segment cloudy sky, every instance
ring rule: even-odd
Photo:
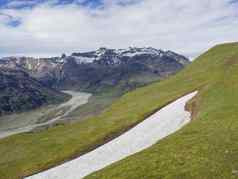
[[[125,48],[129,46],[136,46],[140,47],[149,46],[157,48],[173,50],[191,57],[198,55],[210,47],[218,43],[238,41],[238,0],[137,0],[34,0],[0,0],[0,56],[17,55],[42,56],[55,55],[59,55],[64,52],[69,54],[75,51],[81,51],[92,50],[102,46],[112,48]]]

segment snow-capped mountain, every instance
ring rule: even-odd
[[[98,61],[102,61],[109,64],[119,64],[127,61],[128,60],[132,60],[136,58],[137,57],[141,57],[141,56],[145,57],[144,60],[148,58],[160,57],[161,58],[164,56],[170,56],[178,60],[182,63],[187,63],[187,58],[184,57],[171,51],[164,51],[156,49],[151,47],[145,48],[130,47],[127,49],[115,49],[99,48],[98,50],[90,52],[82,53],[74,53],[69,57],[73,57],[76,61],[78,63],[92,63]]]
[[[71,87],[82,89],[88,91],[93,91],[110,86],[126,86],[126,88],[132,88],[157,80],[174,73],[182,68],[189,63],[189,60],[185,57],[174,52],[161,50],[150,47],[142,48],[130,47],[126,49],[116,49],[100,48],[96,51],[73,53],[67,56],[64,53],[61,57],[43,58],[19,57],[8,57],[0,59],[0,67],[4,67],[14,69],[19,69],[29,73],[31,75],[50,87],[61,88],[73,88]]]
[[[43,58],[21,57],[7,57],[0,59],[0,66],[11,68],[21,68],[23,67],[28,70],[33,71],[40,71],[46,68],[54,68],[58,65],[61,65],[70,61],[74,61],[78,64],[99,63],[99,64],[116,65],[129,62],[127,60],[132,60],[143,57],[142,61],[143,60],[145,61],[149,58],[158,58],[169,57],[174,59],[178,62],[185,65],[189,62],[187,58],[171,51],[165,51],[156,49],[151,47],[145,48],[130,47],[127,49],[115,49],[99,48],[98,50],[89,52],[79,53],[72,53],[71,55],[67,56],[63,54],[61,57]]]

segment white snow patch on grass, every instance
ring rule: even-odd
[[[178,99],[160,110],[127,132],[115,139],[98,148],[93,151],[86,154],[78,158],[56,167],[35,175],[25,178],[29,179],[80,179],[111,164],[123,159],[131,155],[141,151],[151,146],[167,136],[179,130],[180,129],[191,120],[191,116],[189,112],[185,111],[185,107],[186,103],[196,95],[198,91],[196,91]]]

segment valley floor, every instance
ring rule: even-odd
[[[104,145],[76,159],[59,166],[46,171],[26,178],[29,179],[40,179],[44,178],[51,179],[73,179],[77,178],[78,179],[82,178],[115,162],[134,154],[147,148],[151,146],[163,138],[178,130],[190,121],[191,117],[189,112],[185,111],[185,104],[198,93],[194,92],[180,98],[174,102],[166,106],[130,130],[119,137]]]
[[[63,121],[67,119],[66,117],[72,112],[80,106],[86,104],[91,96],[91,94],[87,93],[71,91],[63,91],[63,92],[72,96],[71,99],[57,106],[49,106],[43,107],[40,109],[35,110],[28,112],[6,116],[1,117],[0,122],[0,139],[12,135],[39,129],[39,128],[46,127],[59,121]]]

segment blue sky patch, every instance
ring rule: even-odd
[[[0,0],[0,8],[3,9],[17,9],[30,8],[34,8],[34,7],[43,3],[49,2],[51,1],[45,0]],[[64,5],[75,4],[83,6],[98,7],[96,6],[102,5],[102,0],[57,0],[59,1],[55,1],[54,5]]]
[[[15,27],[19,26],[21,23],[21,21],[17,19],[12,19],[14,20],[9,20],[7,23],[8,26]]]

